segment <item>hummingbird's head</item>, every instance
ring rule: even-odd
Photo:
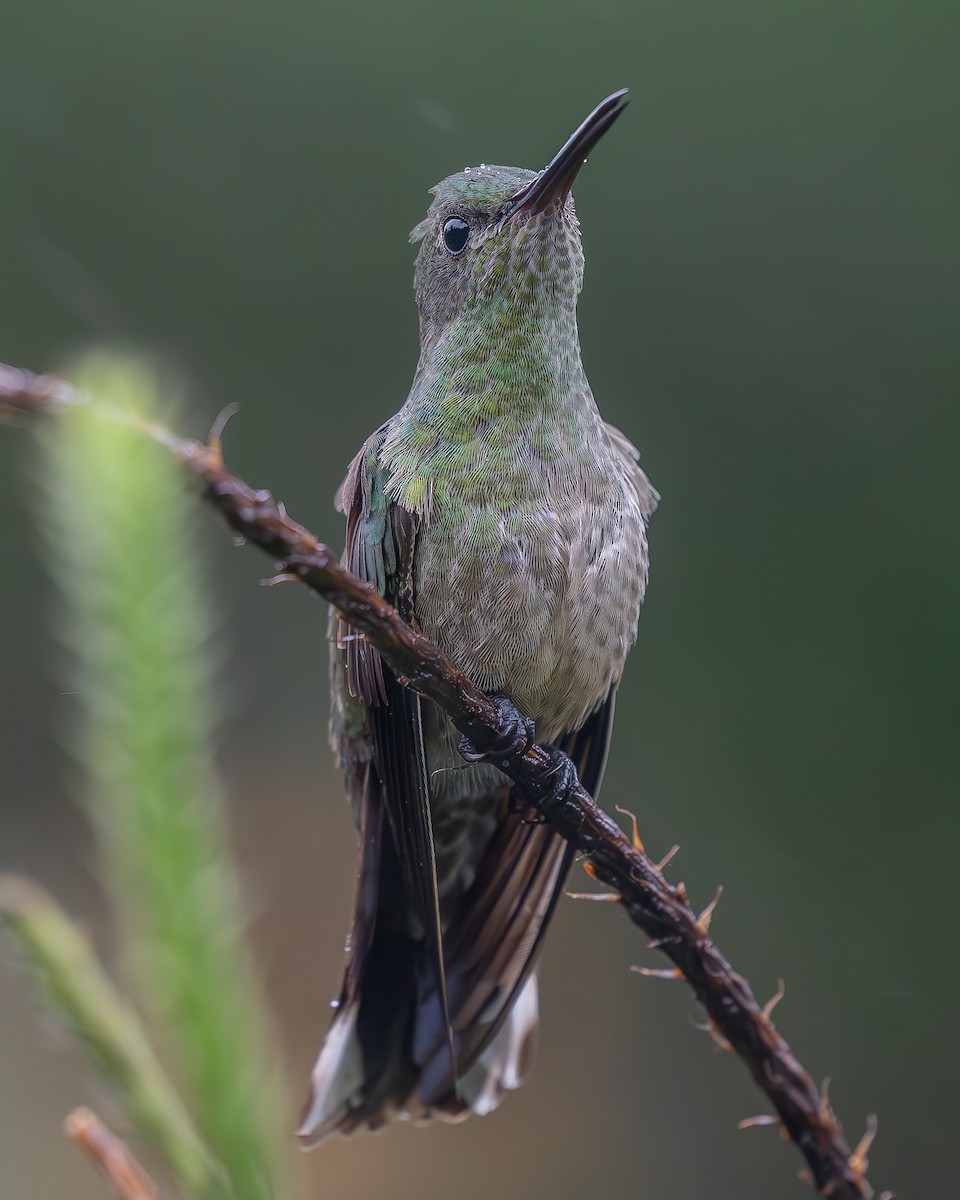
[[[432,189],[433,201],[424,220],[411,232],[411,241],[421,242],[415,269],[415,288],[424,341],[434,338],[462,314],[492,314],[504,325],[538,309],[573,308],[582,283],[584,257],[570,188],[589,152],[626,107],[625,88],[608,97],[587,117],[545,169],[538,173],[518,168],[480,165],[446,178]]]

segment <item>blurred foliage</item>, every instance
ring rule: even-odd
[[[79,1041],[86,1055],[121,1099],[124,1108],[146,1143],[162,1156],[187,1197],[223,1200],[228,1196],[223,1170],[205,1150],[182,1103],[159,1063],[136,1013],[117,991],[101,967],[89,942],[49,896],[30,882],[10,877],[0,877],[0,927],[5,927],[44,986],[47,1001]]]
[[[960,969],[951,951],[956,901],[960,559],[955,552],[960,162],[957,139],[959,8],[942,0],[810,0],[802,5],[755,0],[533,0],[523,5],[256,3],[49,2],[7,6],[0,43],[0,331],[0,359],[47,370],[75,346],[116,337],[155,349],[187,382],[182,432],[200,434],[227,401],[243,406],[226,436],[231,462],[330,542],[343,536],[331,497],[360,442],[404,400],[416,357],[408,231],[421,217],[434,181],[478,160],[540,167],[597,99],[629,84],[634,102],[576,182],[588,269],[580,313],[585,364],[603,412],[636,442],[663,500],[652,526],[652,584],[620,699],[605,800],[635,809],[652,854],[682,844],[673,871],[704,901],[726,884],[714,927],[719,943],[761,992],[787,978],[777,1022],[812,1071],[833,1076],[833,1098],[855,1141],[868,1111],[880,1115],[872,1177],[903,1195],[941,1195],[953,1186],[952,1122],[960,1060],[953,1028]],[[732,1064],[691,1033],[676,992],[629,976],[637,941],[605,908],[564,904],[545,949],[541,1054],[531,1082],[487,1120],[331,1144],[309,1160],[319,1194],[359,1197],[605,1196],[632,1187],[672,1199],[806,1194],[775,1134],[734,1131],[757,1101]],[[304,1084],[337,986],[353,881],[353,828],[324,743],[324,614],[297,591],[252,587],[264,566],[215,533],[200,544],[217,577],[229,712],[219,749],[255,902],[253,935],[292,1066]],[[23,480],[36,470],[21,436],[0,436],[3,575],[4,680],[0,701],[0,861],[43,877],[85,912],[97,913],[84,828],[71,814],[57,736],[65,700],[50,666],[47,586],[23,514]],[[40,1149],[53,1194],[74,1156],[54,1146],[69,1084],[67,1056],[50,1063],[21,1033],[32,1026],[23,993],[0,975],[6,1019],[0,1026],[0,1155],[17,1181],[36,1177]]]
[[[264,1043],[263,1018],[242,943],[244,917],[221,811],[220,787],[208,754],[215,714],[208,606],[191,537],[197,508],[174,461],[139,432],[138,425],[161,414],[156,381],[141,363],[100,354],[80,363],[70,374],[91,403],[44,424],[47,556],[63,597],[59,630],[70,651],[81,722],[75,745],[119,937],[120,955],[131,990],[150,1021],[205,1142],[227,1177],[212,1192],[209,1172],[200,1194],[255,1200],[289,1191],[279,1165],[289,1157],[281,1142],[284,1112]],[[102,1045],[111,1023],[88,1003],[86,1029],[97,1017]],[[68,980],[52,993],[62,999],[69,990]]]

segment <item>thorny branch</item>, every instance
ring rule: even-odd
[[[707,936],[709,912],[700,917],[690,907],[683,884],[671,885],[644,852],[637,836],[631,841],[584,789],[574,774],[564,773],[564,787],[557,789],[558,757],[551,748],[528,743],[492,701],[430,641],[410,627],[373,587],[342,567],[334,552],[291,518],[268,491],[254,490],[224,465],[218,434],[206,444],[176,436],[154,425],[143,429],[205,483],[204,496],[237,532],[276,559],[278,573],[298,580],[330,602],[376,647],[401,682],[439,705],[467,738],[521,788],[548,821],[587,857],[590,874],[615,890],[626,913],[675,967],[660,974],[685,980],[707,1012],[709,1029],[719,1043],[739,1056],[776,1110],[780,1123],[806,1160],[808,1177],[824,1200],[868,1200],[874,1194],[866,1176],[870,1131],[852,1151],[825,1093],[821,1093],[794,1055],[749,986]],[[68,383],[54,376],[39,376],[0,364],[0,417],[54,412],[85,400]]]

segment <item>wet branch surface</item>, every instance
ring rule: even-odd
[[[568,761],[551,748],[529,743],[509,714],[475,686],[431,641],[411,628],[373,588],[339,564],[336,554],[290,517],[268,491],[254,490],[224,465],[218,433],[207,444],[177,437],[157,426],[143,426],[145,432],[175,455],[204,484],[204,497],[245,540],[257,544],[277,562],[278,578],[294,578],[329,601],[373,644],[402,683],[439,705],[476,749],[514,781],[557,831],[588,857],[590,873],[614,890],[631,920],[651,937],[651,944],[672,962],[676,976],[686,981],[705,1010],[716,1041],[739,1056],[774,1107],[783,1128],[805,1158],[809,1180],[826,1200],[865,1200],[874,1194],[865,1174],[872,1129],[852,1151],[828,1100],[793,1054],[753,992],[707,935],[708,918],[692,911],[683,884],[675,886],[584,790]],[[54,412],[85,400],[64,381],[54,376],[39,376],[0,364],[0,417]]]

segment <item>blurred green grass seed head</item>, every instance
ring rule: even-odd
[[[136,423],[166,417],[154,372],[141,360],[99,352],[82,360],[69,373],[92,403],[45,425],[41,433],[47,493],[44,525],[49,561],[62,595],[64,635],[80,706],[73,747],[83,771],[86,807],[94,826],[114,917],[124,979],[153,1030],[202,1139],[224,1168],[234,1200],[288,1193],[285,1143],[290,1125],[275,1082],[262,1006],[242,944],[244,914],[223,815],[220,784],[211,760],[210,738],[217,714],[210,635],[214,624],[195,549],[195,502],[171,456],[137,432]]]

